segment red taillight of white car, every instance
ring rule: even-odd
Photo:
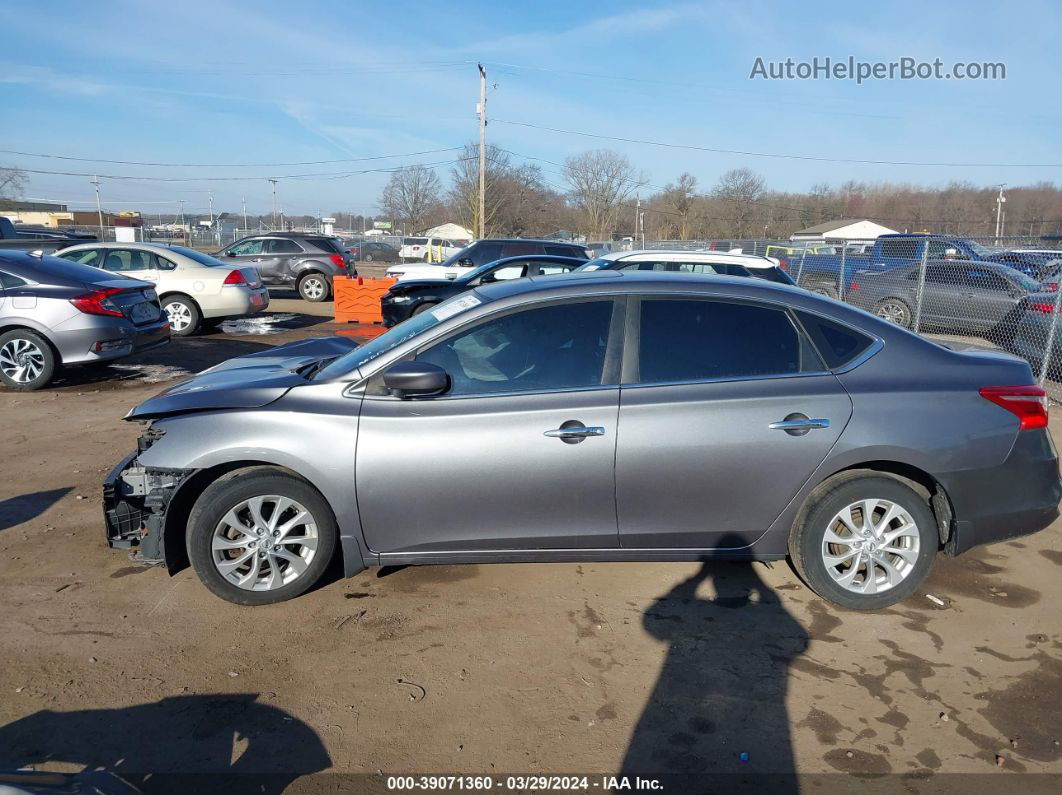
[[[123,289],[115,288],[103,288],[68,300],[80,311],[87,314],[116,317],[124,317],[124,312],[109,299],[113,296],[122,293]]]
[[[979,390],[979,395],[1015,415],[1020,421],[1019,430],[1027,430],[1046,427],[1048,423],[1048,415],[1045,403],[1047,393],[1041,386],[1030,385],[1024,386],[986,387]]]
[[[248,282],[240,270],[231,270],[226,277],[223,283],[223,286],[247,286]]]

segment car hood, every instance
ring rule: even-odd
[[[168,415],[207,410],[261,407],[275,401],[293,387],[308,382],[297,371],[306,366],[322,360],[338,357],[358,347],[358,343],[346,337],[325,337],[294,342],[225,361],[163,391],[130,410],[124,419],[133,421],[153,419]]]
[[[403,280],[398,282],[390,288],[390,292],[397,293],[419,290],[436,289],[444,287],[447,288],[464,284],[464,281],[460,279],[453,279],[439,278],[437,279],[415,279]]]

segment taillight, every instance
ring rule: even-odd
[[[222,285],[226,286],[247,285],[248,283],[246,279],[240,270],[231,270],[226,277]]]
[[[789,268],[789,263],[788,259],[779,256],[779,266],[782,271],[788,272]]]
[[[123,312],[109,299],[113,296],[124,292],[119,288],[103,288],[68,300],[80,311],[87,314],[117,317],[124,317]]]
[[[854,292],[859,290],[860,288],[858,282],[854,281],[852,281],[849,287],[849,292]]]
[[[337,269],[338,270],[345,270],[347,266],[346,262],[342,255],[338,254],[330,254],[330,260]]]
[[[1003,408],[1018,417],[1020,421],[1019,430],[1042,428],[1048,426],[1048,416],[1045,404],[1046,392],[1042,387],[1034,385],[1026,386],[986,387],[979,390],[979,394],[987,400]]]
[[[1055,309],[1054,303],[1036,302],[1032,302],[1027,305],[1028,310],[1034,312],[1045,314],[1052,314]]]
[[[1058,282],[1049,282],[1041,285],[1042,289],[1047,292],[1058,292]]]

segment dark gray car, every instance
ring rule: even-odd
[[[914,593],[940,550],[948,554],[1044,528],[1057,516],[1062,489],[1042,396],[1026,362],[1005,353],[955,352],[839,302],[758,279],[628,271],[602,271],[502,281],[460,294],[360,347],[340,337],[303,341],[229,361],[138,405],[127,419],[151,424],[134,452],[114,469],[103,486],[108,538],[113,546],[140,545],[140,555],[176,570],[189,560],[208,589],[240,605],[271,603],[303,593],[338,553],[348,575],[373,565],[532,561],[789,559],[816,593],[847,608],[882,608]]]
[[[1039,282],[1006,265],[987,262],[929,260],[926,267],[921,317],[923,327],[985,335],[1002,340],[1012,335],[1029,294],[1039,289]],[[917,264],[879,270],[862,269],[854,273],[846,287],[844,300],[906,328],[912,328],[921,266]]]
[[[152,283],[124,277],[55,257],[13,252],[0,252],[0,382],[11,389],[32,390],[45,386],[60,367],[106,362],[167,344],[170,338],[169,322],[162,312]]]
[[[244,238],[231,244],[216,254],[221,260],[256,267],[265,285],[294,287],[305,300],[319,302],[327,300],[332,294],[332,279],[336,276],[357,276],[352,257],[338,238],[315,234],[291,233],[269,233]]]

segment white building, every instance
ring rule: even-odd
[[[847,219],[822,223],[799,231],[793,234],[790,239],[794,241],[809,240],[836,240],[841,241],[864,240],[872,240],[884,234],[895,234],[897,231],[867,219]]]

